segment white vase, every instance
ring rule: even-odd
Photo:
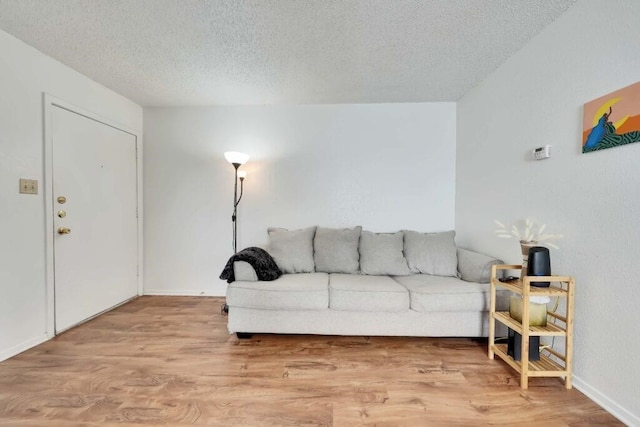
[[[522,267],[520,276],[522,280],[527,274],[528,259],[529,249],[533,247],[537,246],[538,242],[536,241],[525,241],[521,240],[520,243],[522,255]]]

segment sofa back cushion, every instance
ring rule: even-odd
[[[359,255],[358,248],[362,227],[358,226],[351,229],[334,229],[317,227],[313,243],[315,267],[317,272],[336,273],[357,273],[359,270]]]
[[[487,255],[466,249],[461,248],[457,248],[458,262],[458,270],[460,278],[465,281],[480,283],[489,283],[491,276],[491,267],[495,264],[504,264],[504,261],[492,257]],[[500,278],[505,270],[498,270],[497,273]]]
[[[363,231],[361,235],[359,248],[360,256],[360,270],[362,274],[373,275],[390,275],[401,276],[410,274],[410,270],[403,253],[403,232],[391,233],[375,233],[367,231]]]
[[[299,230],[289,230],[281,228],[268,228],[269,244],[267,250],[274,259],[279,268],[285,273],[305,273],[314,272],[313,241],[317,226]]]
[[[404,254],[407,260],[409,268],[413,273],[419,273],[442,276],[457,276],[457,253],[455,243],[455,231],[451,231],[435,233],[421,233],[413,231],[404,231]]]

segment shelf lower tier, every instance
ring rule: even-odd
[[[560,365],[546,356],[541,354],[539,361],[529,361],[527,377],[566,377],[571,374]],[[507,354],[507,344],[497,344],[492,346],[493,353],[502,359],[506,362],[520,374],[522,367],[521,361],[514,360],[512,357]]]
[[[565,336],[566,332],[564,329],[548,321],[546,326],[529,326],[529,336]],[[507,326],[522,335],[523,331],[521,323],[510,317],[509,312],[495,312],[494,315],[495,320]]]

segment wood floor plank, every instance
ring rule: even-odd
[[[531,378],[528,390],[521,390],[516,374],[502,361],[487,359],[485,341],[456,338],[302,336],[256,335],[250,340],[240,340],[226,331],[226,316],[220,313],[221,298],[201,297],[141,297],[0,364],[0,426],[99,426],[200,425],[241,426],[284,425],[298,426],[403,425],[552,425],[562,426],[597,425],[622,425],[616,419],[576,390],[566,390],[560,380],[553,378]]]

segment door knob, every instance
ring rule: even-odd
[[[66,227],[60,227],[57,229],[57,233],[62,235],[69,234],[71,233],[71,229],[70,229]]]

